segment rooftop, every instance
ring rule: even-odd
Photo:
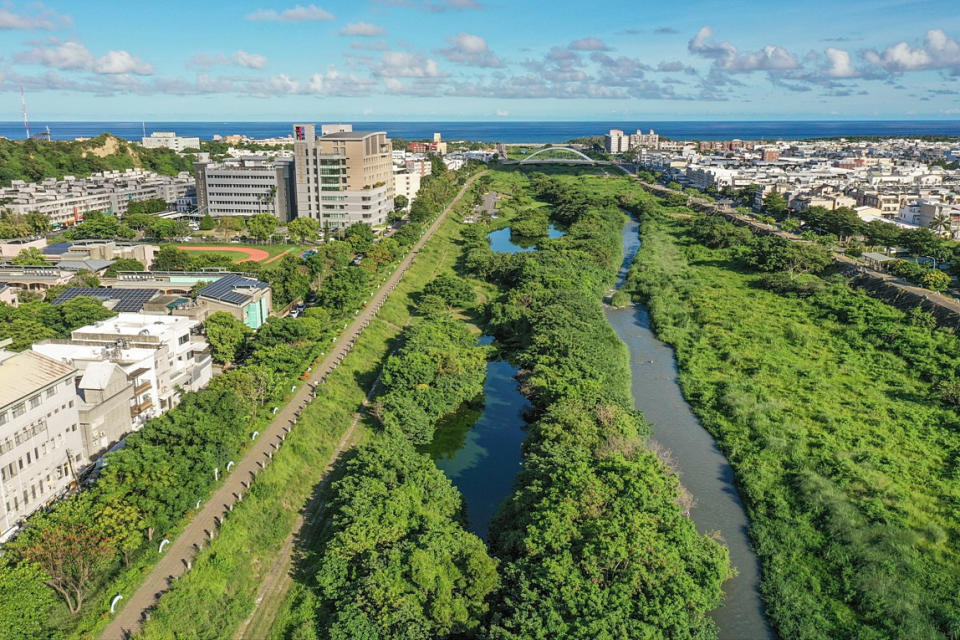
[[[198,322],[189,318],[180,316],[146,315],[135,313],[120,313],[115,316],[72,331],[74,336],[80,336],[88,334],[106,334],[122,336],[162,336],[173,330],[183,330],[198,326]]]
[[[23,351],[0,361],[0,407],[5,407],[63,378],[72,374],[75,369],[59,361],[32,351]]]
[[[105,301],[115,301],[109,308],[118,312],[136,312],[141,311],[145,304],[160,292],[154,289],[115,289],[102,287],[96,288],[67,288],[53,303],[55,307],[69,300],[79,297],[90,297]]]
[[[329,133],[320,137],[323,139],[356,140],[361,140],[370,136],[381,134],[386,135],[385,131],[376,132],[350,131],[341,132]]]
[[[264,290],[269,288],[269,284],[255,279],[245,277],[239,274],[232,274],[224,277],[198,291],[198,296],[236,305],[242,304],[248,301],[256,290]]]

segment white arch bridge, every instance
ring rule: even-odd
[[[539,149],[519,161],[511,161],[503,162],[503,164],[517,164],[521,165],[536,164],[590,165],[592,166],[613,164],[611,162],[598,160],[592,158],[588,156],[581,151],[567,146],[550,146]],[[545,157],[537,157],[550,152],[557,152],[559,151],[572,156],[567,158]]]

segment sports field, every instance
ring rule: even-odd
[[[279,259],[288,253],[298,255],[306,248],[293,245],[266,245],[256,246],[229,244],[186,244],[177,246],[180,250],[191,252],[200,252],[230,257],[235,262],[253,261],[268,264]]]

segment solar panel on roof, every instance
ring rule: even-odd
[[[198,295],[232,304],[241,304],[247,301],[250,297],[249,295],[235,291],[235,289],[243,287],[249,288],[264,289],[270,287],[267,283],[245,277],[238,274],[230,274],[214,282],[199,290]]]
[[[138,312],[142,310],[143,306],[159,293],[155,290],[149,289],[126,289],[96,288],[67,288],[52,304],[59,305],[69,300],[79,297],[90,297],[105,300],[117,300],[117,303],[113,306],[113,310],[119,312]]]

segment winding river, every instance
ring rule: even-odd
[[[752,549],[748,534],[748,520],[733,480],[732,470],[713,438],[701,425],[682,395],[677,379],[678,369],[672,348],[657,339],[652,329],[647,310],[641,304],[618,309],[607,307],[605,312],[608,320],[629,350],[634,403],[651,425],[654,440],[671,452],[682,482],[696,500],[690,514],[700,533],[719,531],[730,552],[732,562],[739,574],[725,583],[726,600],[723,606],[711,614],[718,626],[720,640],[752,640],[775,637],[765,616],[758,589],[760,578],[759,562]],[[640,245],[638,222],[631,217],[623,228],[624,259],[617,279],[618,288],[625,282],[628,269]]]

